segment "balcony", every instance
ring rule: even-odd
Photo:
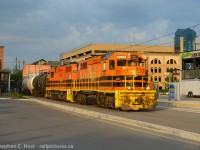
[[[200,68],[196,69],[192,69],[186,70],[182,70],[182,79],[191,79],[200,78]]]

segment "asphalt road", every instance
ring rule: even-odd
[[[119,111],[111,109],[104,108],[98,107],[95,105],[82,105],[75,103],[71,103],[63,101],[58,101],[49,99],[41,98],[36,98],[45,101],[49,101],[53,103],[58,103],[64,105],[80,108],[89,110],[93,111],[97,111],[103,113],[109,114],[132,119],[150,123],[157,124],[165,126],[184,130],[192,132],[199,133],[200,135],[200,127],[199,129],[200,123],[200,112],[189,109],[171,108],[167,107],[163,107],[157,106],[155,110],[147,111]]]
[[[6,99],[0,99],[0,149],[4,149],[8,147],[15,149],[63,149],[86,150],[109,150],[113,149],[118,150],[124,149],[147,150],[147,149],[154,150],[167,150],[171,149],[182,150],[199,150],[200,145],[186,142],[181,139],[173,139],[173,137],[165,137],[165,135],[155,135],[155,133],[143,132],[138,129],[123,126],[112,123],[105,122],[68,113],[64,112],[51,108],[29,101],[10,100]]]

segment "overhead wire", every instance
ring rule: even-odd
[[[175,34],[175,32],[173,32],[168,34],[167,34],[159,37],[148,40],[134,45],[127,46],[123,48],[117,49],[120,50],[127,49],[137,45],[137,46],[142,44],[151,42],[156,40],[161,39],[165,37],[167,37],[173,34]],[[167,44],[172,43],[172,41],[168,42],[164,43],[151,46],[150,46],[144,48],[138,49],[139,51],[145,49],[150,48],[155,46],[159,46]],[[196,24],[192,26],[188,27],[184,29],[183,30],[181,33],[188,29],[193,28],[194,31],[194,28],[200,25],[200,23],[198,24]],[[176,38],[175,36],[174,39]],[[173,41],[173,43],[174,42],[176,41]]]

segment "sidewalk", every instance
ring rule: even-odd
[[[200,98],[194,98],[184,97],[179,100],[174,99],[170,99],[169,101],[168,96],[169,95],[161,95],[158,99],[158,105],[172,107],[183,108],[198,109],[200,110]]]

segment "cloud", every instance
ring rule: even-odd
[[[113,27],[112,23],[104,23],[102,26],[101,30],[103,31],[107,31],[113,28]]]
[[[128,34],[127,39],[124,40],[128,41],[129,39],[130,43],[134,44],[139,43],[143,41],[148,37],[148,33],[145,31],[143,31],[135,27],[134,27],[130,28],[130,29],[127,34],[127,36]]]
[[[87,2],[79,0],[19,0],[15,1],[11,0],[0,0],[0,45],[5,45],[5,58],[7,62],[12,56],[14,61],[16,56],[31,62],[42,58],[46,59],[59,60],[59,56],[61,52],[68,51],[89,43],[106,43],[137,44],[175,31],[179,28],[189,27],[190,26],[199,23],[199,17],[198,6],[200,5],[200,1],[196,0],[184,1],[184,3],[180,0],[172,1],[174,0],[156,0],[152,1],[134,0],[100,0],[88,0]],[[173,36],[167,37],[144,44],[158,44],[173,40]]]
[[[91,28],[92,27],[87,26],[85,29],[85,33],[88,34],[92,34],[93,32]]]

